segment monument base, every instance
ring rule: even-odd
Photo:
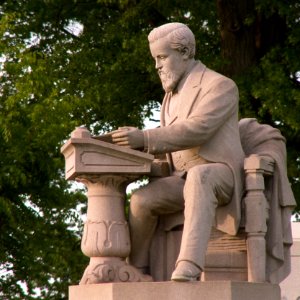
[[[210,281],[206,282],[190,282],[186,283],[170,282],[148,282],[126,283],[108,283],[85,285],[69,286],[69,300],[151,300],[155,299],[164,300],[214,300],[218,299],[227,300],[252,300],[256,299],[273,300],[280,300],[281,296],[279,285],[264,283],[234,282],[232,281]]]

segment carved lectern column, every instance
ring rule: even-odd
[[[126,190],[127,184],[137,179],[140,175],[150,173],[153,156],[148,154],[118,146],[92,138],[88,130],[84,128],[78,128],[72,132],[71,139],[61,148],[66,160],[66,178],[80,181],[86,185],[88,190],[87,194],[88,198],[87,215],[87,219],[85,223],[81,246],[83,253],[90,258],[90,262],[83,275],[80,284],[89,284],[107,282],[118,282],[147,281],[149,278],[142,274],[135,268],[127,263],[126,260],[130,253],[130,241],[129,230],[124,211],[124,202],[126,195]]]

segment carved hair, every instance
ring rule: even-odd
[[[169,23],[153,29],[148,36],[149,43],[152,43],[162,38],[167,38],[170,43],[171,48],[177,50],[181,53],[186,47],[189,51],[189,57],[192,58],[195,56],[195,39],[194,35],[190,29],[185,24],[179,23]]]

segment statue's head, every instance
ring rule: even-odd
[[[148,36],[148,40],[150,45],[161,39],[165,39],[168,41],[171,48],[180,52],[184,50],[184,49],[188,49],[189,53],[189,57],[192,58],[195,56],[195,38],[193,32],[189,28],[189,27],[184,24],[180,23],[168,23],[153,29]]]
[[[168,23],[152,30],[148,37],[151,52],[156,64],[156,68],[161,79],[164,90],[167,92],[173,91],[176,87],[182,77],[186,73],[191,61],[194,61],[195,51],[195,38],[193,33],[186,25],[179,23]]]

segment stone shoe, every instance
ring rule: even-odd
[[[180,261],[176,267],[176,268],[172,275],[171,280],[176,281],[182,282],[191,281],[195,281],[200,279],[201,273],[201,269],[194,264],[188,261]]]

